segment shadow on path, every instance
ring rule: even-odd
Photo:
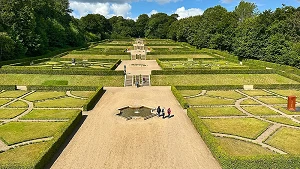
[[[61,154],[65,148],[69,143],[77,132],[84,122],[86,120],[87,116],[88,115],[83,115],[82,119],[81,120],[73,131],[67,138],[57,151],[49,162],[44,168],[45,169],[50,169],[54,163],[58,158]]]

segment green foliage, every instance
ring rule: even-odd
[[[223,69],[215,70],[197,69],[181,69],[179,70],[152,70],[151,74],[154,75],[176,75],[193,74],[271,74],[275,72],[272,70],[252,70],[234,69]]]
[[[94,107],[98,102],[101,98],[105,92],[106,91],[102,88],[104,87],[99,87],[93,95],[89,97],[89,98],[84,105],[83,108],[84,111],[89,111],[93,109]]]
[[[32,85],[28,85],[27,88],[27,90],[31,90],[44,91],[92,91],[97,89],[97,87],[95,86],[46,86]],[[28,97],[30,97],[29,95]]]
[[[62,80],[47,80],[48,81],[44,81],[42,84],[42,85],[47,86],[59,86],[68,85],[68,81]]]
[[[177,99],[182,107],[185,109],[189,108],[189,104],[187,102],[183,97],[181,93],[178,91],[176,87],[172,86],[171,85],[171,90],[173,94]]]

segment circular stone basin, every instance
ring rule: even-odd
[[[144,107],[146,106],[134,107],[127,106],[119,109],[118,110],[120,111],[117,115],[121,116],[127,119],[130,119],[134,117],[140,117],[144,118],[152,116],[155,116],[155,114],[151,112],[152,108]]]

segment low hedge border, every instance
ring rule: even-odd
[[[300,164],[300,156],[292,155],[267,155],[242,157],[240,156],[231,156],[224,152],[218,141],[211,133],[207,127],[203,122],[198,116],[196,112],[190,108],[186,111],[188,116],[192,122],[195,128],[211,151],[213,155],[219,162],[223,169],[238,169],[240,168],[251,169],[255,168],[260,169],[271,168],[275,169],[288,168],[299,168]]]
[[[89,111],[93,109],[94,107],[98,102],[105,92],[106,91],[102,88],[104,87],[99,87],[93,95],[89,97],[89,98],[84,105],[83,108],[84,111]]]
[[[122,60],[120,59],[116,62],[117,63],[112,66],[111,70],[115,70],[122,62]]]
[[[20,68],[10,68],[7,67],[3,69],[2,67],[0,70],[0,74],[38,74],[57,75],[84,75],[103,76],[108,76],[115,75],[122,76],[124,75],[123,71],[104,70],[87,70],[69,69],[64,69],[60,70],[40,68],[24,68],[18,67]]]
[[[175,86],[177,90],[228,90],[243,89],[243,85],[201,85],[197,86]]]
[[[183,97],[180,92],[179,92],[175,86],[171,86],[171,90],[173,94],[177,99],[182,107],[185,109],[189,108],[189,104],[187,102]]]
[[[268,85],[262,84],[256,84],[258,85],[254,85],[254,89],[298,89],[300,88],[300,84],[266,84]]]
[[[27,88],[27,90],[32,91],[32,90],[37,91],[96,91],[98,87],[96,86],[49,86],[33,85],[28,85]]]
[[[276,74],[274,70],[258,69],[237,69],[233,70],[227,69],[209,70],[203,69],[183,69],[179,70],[152,70],[151,73],[153,75],[175,75],[194,74]]]
[[[9,90],[7,91],[16,90],[17,89],[16,85],[0,85],[0,91],[3,90]]]

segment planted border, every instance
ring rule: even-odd
[[[102,88],[104,87],[99,87],[93,95],[89,97],[89,98],[83,106],[83,110],[85,111],[89,111],[93,109],[98,102],[105,92],[106,91]]]
[[[151,73],[153,75],[175,75],[194,74],[276,74],[274,70],[258,69],[249,70],[239,69],[232,70],[228,69],[211,70],[201,69],[182,69],[180,70],[152,70]]]
[[[97,90],[98,87],[96,86],[48,86],[32,85],[28,85],[27,88],[27,90],[32,91],[30,90],[41,91],[93,91]]]
[[[179,91],[178,91],[176,87],[172,86],[171,85],[171,90],[173,94],[177,99],[182,107],[185,109],[189,108],[189,104],[188,103],[183,97]]]

